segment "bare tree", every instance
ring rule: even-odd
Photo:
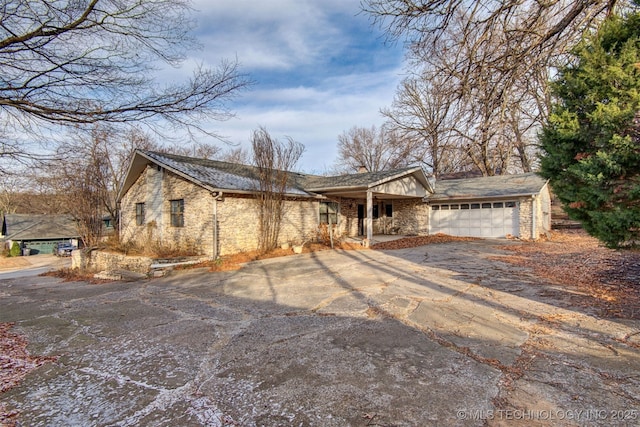
[[[277,247],[282,220],[285,212],[285,203],[287,196],[287,192],[290,187],[290,174],[304,151],[304,146],[290,138],[283,142],[273,139],[265,128],[261,127],[254,131],[251,139],[253,156],[253,160],[258,172],[258,185],[256,198],[258,203],[259,221],[259,250],[264,253]]]
[[[238,147],[230,148],[228,147],[222,150],[217,153],[215,159],[228,162],[242,164],[251,164],[251,154],[248,150],[243,147]]]
[[[462,166],[460,163],[464,156],[460,153],[453,130],[458,122],[456,118],[456,103],[444,82],[440,81],[437,76],[416,75],[407,78],[401,83],[391,108],[383,109],[382,114],[388,118],[391,127],[406,141],[412,141],[413,151],[412,156],[423,164],[435,177],[460,170]]]
[[[188,32],[191,26],[189,0],[137,0],[125,2],[117,0],[62,0],[44,1],[17,0],[3,3],[0,30],[0,158],[24,160],[40,156],[37,149],[28,146],[27,141],[37,138],[43,127],[110,123],[114,125],[145,123],[155,129],[181,127],[205,132],[201,125],[206,119],[223,120],[232,115],[226,106],[228,101],[251,83],[239,72],[237,62],[224,61],[215,69],[199,67],[188,81],[161,88],[152,77],[160,62],[177,67],[198,46]]]
[[[548,106],[548,92],[546,88],[550,69],[565,61],[565,55],[584,33],[600,23],[617,4],[624,6],[630,2],[607,0],[580,1],[560,0],[539,1],[499,0],[362,0],[362,8],[384,29],[391,40],[406,39],[410,63],[417,77],[430,79],[439,86],[437,92],[445,95],[444,99],[407,103],[413,88],[404,84],[394,107],[388,114],[399,127],[409,130],[413,123],[407,116],[418,115],[414,121],[428,121],[433,112],[419,109],[420,105],[432,103],[443,107],[446,111],[440,118],[455,114],[455,125],[450,127],[451,134],[436,121],[424,127],[444,131],[447,138],[454,143],[473,168],[485,175],[504,173],[511,169],[531,170],[532,135],[546,117]],[[417,82],[428,89],[430,82]]]
[[[353,173],[364,167],[369,172],[387,170],[406,166],[415,161],[413,146],[408,139],[402,138],[399,133],[383,126],[378,129],[374,126],[367,128],[356,126],[338,136],[338,157],[335,168],[338,173]]]

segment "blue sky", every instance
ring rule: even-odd
[[[204,50],[193,53],[181,69],[172,71],[187,76],[185,69],[196,64],[215,66],[222,58],[239,60],[242,73],[247,73],[255,84],[230,106],[237,116],[225,122],[213,122],[207,127],[235,142],[248,147],[251,132],[263,125],[274,138],[283,139],[288,136],[305,145],[306,150],[298,165],[299,169],[306,172],[322,173],[330,169],[335,160],[338,135],[354,126],[369,127],[384,122],[378,110],[391,104],[397,86],[402,76],[402,46],[386,44],[381,32],[371,26],[367,15],[360,13],[359,0],[196,0],[194,6],[198,23],[195,33]]]

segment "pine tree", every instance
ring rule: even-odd
[[[544,152],[541,159],[541,175],[549,179],[553,190],[563,203],[570,217],[581,222],[585,230],[609,246],[615,248],[626,245],[637,245],[640,241],[640,14],[634,13],[625,17],[611,16],[596,34],[582,42],[573,52],[575,59],[572,64],[560,70],[552,88],[556,101],[549,119],[541,134],[541,144]]]

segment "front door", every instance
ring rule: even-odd
[[[364,229],[365,208],[366,207],[362,204],[358,204],[358,213],[357,211],[358,218],[358,222],[357,227],[358,225],[358,236],[362,236],[365,234]]]

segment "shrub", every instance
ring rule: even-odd
[[[20,256],[21,254],[21,250],[20,246],[17,242],[13,242],[13,243],[10,250],[10,256],[15,257]]]

